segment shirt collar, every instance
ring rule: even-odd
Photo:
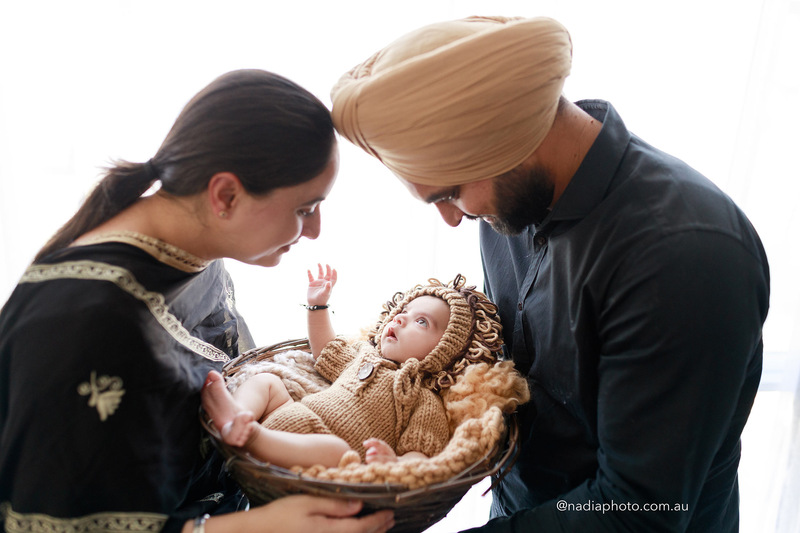
[[[99,234],[79,241],[78,245],[87,245],[110,242],[122,242],[138,248],[146,252],[159,261],[179,270],[190,273],[200,272],[209,266],[213,261],[200,258],[175,246],[155,238],[132,231],[116,231]]]
[[[584,218],[604,197],[626,150],[631,136],[617,112],[610,103],[600,100],[584,100],[575,103],[583,110],[603,124],[600,132],[579,167],[550,213],[536,229],[541,229],[551,222]]]

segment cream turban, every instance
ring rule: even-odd
[[[339,133],[380,160],[399,177],[412,183],[428,185],[457,185],[499,175],[519,165],[538,147],[552,125],[565,78],[569,74],[571,63],[571,41],[567,30],[554,20],[546,18],[521,19],[472,17],[427,26],[403,36],[344,75],[332,89],[333,119]]]

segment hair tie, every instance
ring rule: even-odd
[[[144,164],[146,172],[148,177],[148,181],[151,182],[157,181],[159,179],[159,175],[157,170],[153,162],[153,159],[151,158]]]

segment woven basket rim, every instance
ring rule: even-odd
[[[367,508],[395,508],[404,507],[430,499],[434,494],[443,499],[450,496],[457,501],[472,486],[486,477],[498,474],[498,478],[492,485],[491,490],[515,461],[519,451],[518,441],[519,432],[516,414],[506,415],[506,430],[494,447],[478,460],[457,474],[445,480],[410,490],[406,485],[393,483],[360,483],[326,480],[313,477],[271,464],[260,461],[241,449],[230,446],[224,442],[205,411],[200,408],[200,423],[210,437],[211,442],[224,458],[226,467],[241,483],[241,476],[256,477],[261,481],[291,487],[291,491],[336,498],[358,499],[364,502]],[[222,372],[226,379],[234,376],[250,363],[261,361],[281,352],[292,350],[310,351],[307,339],[301,337],[249,350],[225,364]]]
[[[297,339],[292,339],[269,345],[248,350],[228,362],[224,365],[222,373],[227,378],[235,375],[249,363],[266,358],[277,353],[290,350],[300,350],[310,352],[310,348],[307,338],[299,338]]]
[[[230,471],[258,471],[261,477],[293,484],[304,490],[311,490],[316,494],[323,494],[341,498],[356,497],[363,500],[370,497],[383,499],[390,494],[395,502],[414,499],[419,496],[459,487],[468,488],[484,478],[506,470],[515,459],[518,451],[518,425],[515,413],[509,416],[506,430],[507,436],[500,439],[494,447],[477,461],[449,479],[410,490],[406,485],[393,483],[357,483],[319,479],[272,464],[263,462],[244,451],[226,444],[206,413],[201,409],[200,423],[210,436],[213,444],[220,452],[225,460],[225,466]]]

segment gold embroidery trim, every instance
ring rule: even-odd
[[[78,279],[110,281],[126,292],[144,303],[158,322],[174,339],[187,348],[207,359],[218,362],[226,362],[231,360],[226,353],[212,345],[192,336],[175,316],[171,313],[163,295],[156,292],[149,291],[137,281],[131,272],[123,268],[104,263],[91,261],[76,261],[47,265],[31,265],[21,278],[20,283],[34,283],[60,279]]]
[[[192,273],[204,270],[212,261],[202,259],[173,245],[152,237],[134,231],[118,231],[105,233],[79,241],[76,245],[86,245],[110,242],[120,242],[132,245],[143,250],[161,262],[183,271]]]
[[[99,513],[87,515],[77,518],[60,518],[38,513],[23,514],[13,511],[9,502],[0,503],[0,514],[5,518],[5,531],[9,533],[63,533],[134,532],[156,532],[161,530],[167,519],[166,515],[151,513]]]

